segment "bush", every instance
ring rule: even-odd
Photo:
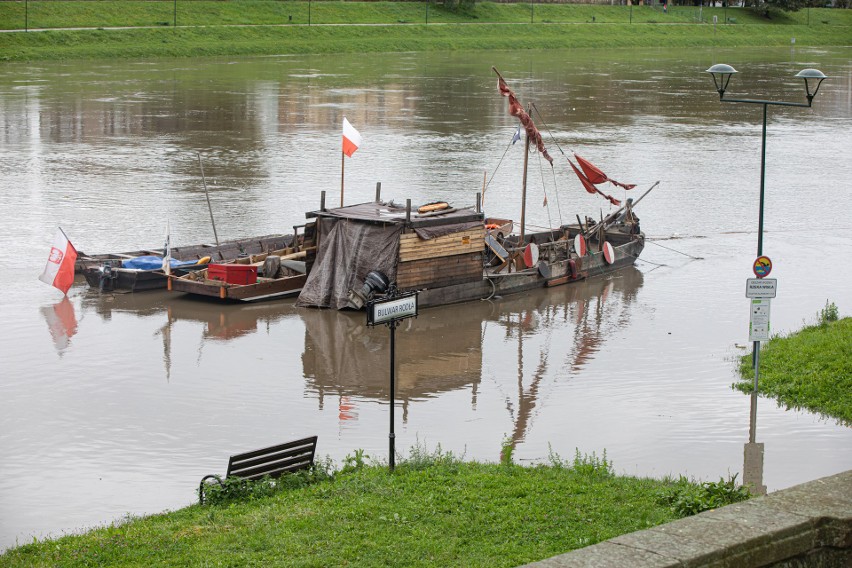
[[[695,485],[683,476],[668,490],[659,495],[658,504],[668,505],[674,513],[681,517],[686,517],[734,503],[749,500],[752,496],[747,487],[736,485],[736,473],[726,481],[722,478],[717,482],[705,482],[699,485]]]

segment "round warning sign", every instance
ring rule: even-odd
[[[753,271],[755,275],[759,278],[763,278],[769,275],[771,271],[772,267],[772,261],[766,256],[759,256],[755,261],[753,265]]]

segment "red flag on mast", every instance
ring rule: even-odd
[[[589,181],[594,184],[599,184],[607,182],[607,181],[619,187],[629,190],[634,188],[636,184],[624,184],[611,179],[602,171],[590,162],[574,153],[576,159]]]
[[[546,150],[540,133],[529,115],[525,110],[496,68],[492,67],[498,78],[498,90],[502,96],[506,96],[509,100],[509,114],[518,118],[521,123],[524,127],[527,136],[545,158],[552,165],[553,159]]]
[[[57,288],[66,295],[74,280],[75,263],[77,256],[77,252],[75,248],[67,238],[60,227],[55,234],[48,260],[44,270],[39,279],[48,284]]]
[[[578,169],[570,159],[567,159],[570,165],[581,182],[581,183],[588,193],[595,194],[599,194],[611,202],[614,206],[620,206],[620,201],[611,196],[600,191],[586,175]]]

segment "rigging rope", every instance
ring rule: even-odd
[[[491,176],[486,183],[483,191],[482,200],[484,205],[485,198],[485,194],[489,186],[506,155],[513,143],[510,141],[505,150],[493,172]]]
[[[704,260],[704,257],[695,257],[677,250],[646,239],[646,242],[653,244],[660,247],[685,256],[694,260]]]

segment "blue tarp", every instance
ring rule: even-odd
[[[127,260],[122,262],[122,267],[130,269],[149,270],[162,268],[163,262],[163,257],[152,255],[147,256],[142,256]],[[198,262],[194,260],[182,261],[171,258],[170,263],[171,268],[193,265]]]

